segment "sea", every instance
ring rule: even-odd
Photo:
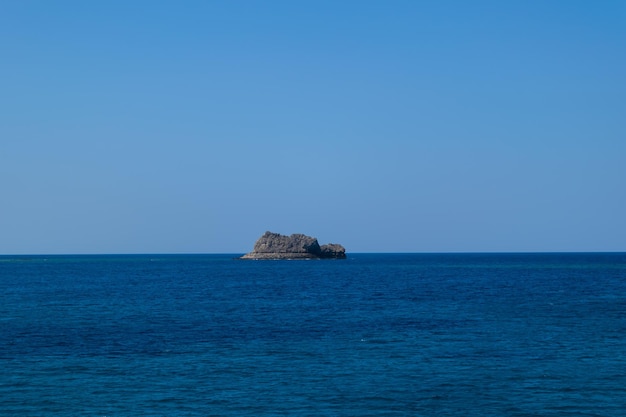
[[[521,254],[349,254],[346,260],[241,261],[236,254],[204,255],[0,256],[0,416],[591,416],[626,416],[626,253],[525,253]]]

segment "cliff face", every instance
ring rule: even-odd
[[[311,259],[330,258],[341,259],[346,258],[344,246],[336,244],[331,244],[320,246],[318,242],[315,238],[301,234],[294,234],[287,236],[274,233],[268,231],[257,240],[254,246],[253,251],[241,257],[241,259]]]

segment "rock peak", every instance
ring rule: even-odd
[[[240,259],[324,259],[328,258],[341,259],[346,259],[345,249],[342,245],[336,244],[329,244],[320,246],[316,238],[301,234],[294,234],[287,236],[267,231],[256,242],[252,252],[242,256]]]

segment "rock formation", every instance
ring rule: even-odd
[[[320,246],[316,238],[311,237],[301,234],[294,234],[287,236],[274,233],[268,231],[257,240],[252,251],[239,259],[320,259],[325,258],[346,259],[345,248],[338,244],[329,244]]]

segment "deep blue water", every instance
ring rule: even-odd
[[[0,415],[51,416],[227,416],[626,416],[626,254],[354,254],[346,260],[304,261],[237,261],[232,255],[138,256],[0,256]]]

